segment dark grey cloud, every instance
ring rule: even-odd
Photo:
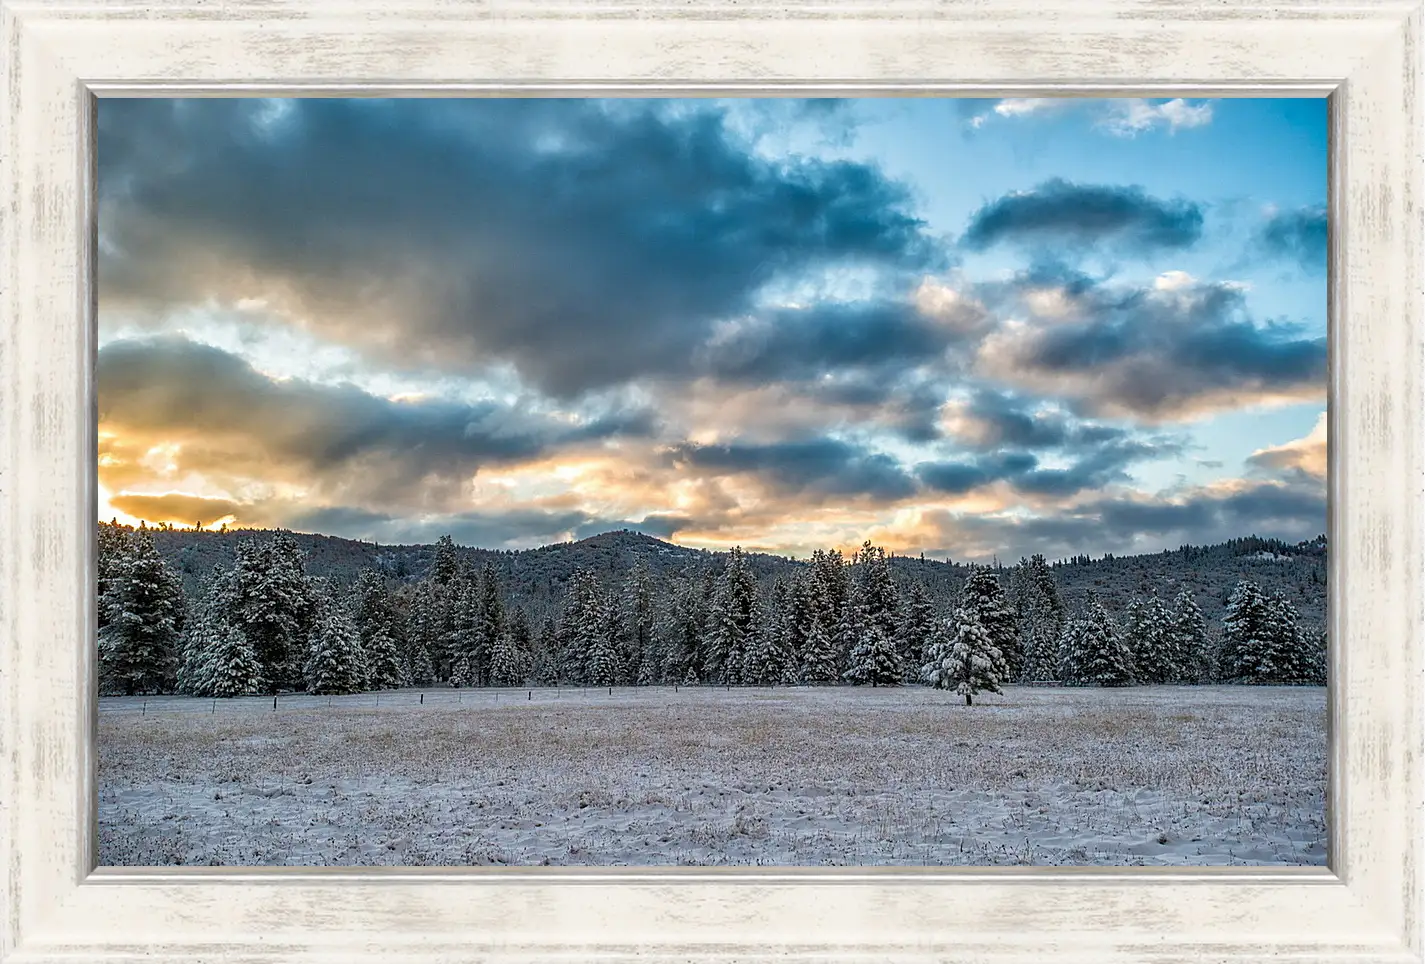
[[[1129,553],[1155,550],[1182,543],[1208,544],[1253,533],[1294,541],[1309,538],[1326,529],[1326,496],[1321,489],[1274,482],[1261,482],[1226,491],[1201,489],[1149,498],[1121,496],[1093,500],[1047,515],[1013,518],[997,515],[968,515],[941,519],[940,545],[926,551],[956,557],[988,558],[991,553],[1008,560],[1039,551],[1057,559],[1081,553]]]
[[[1200,205],[1186,200],[1162,200],[1146,194],[1140,187],[1078,184],[1054,178],[1028,191],[1009,194],[984,204],[973,216],[961,242],[976,251],[1001,243],[1037,245],[1070,243],[1087,244],[1110,241],[1134,253],[1191,247],[1202,235],[1203,213]]]
[[[1161,421],[1273,399],[1309,400],[1325,396],[1327,351],[1325,336],[1313,336],[1294,323],[1255,322],[1247,312],[1243,289],[1231,284],[1205,284],[1182,279],[1172,286],[1090,294],[1083,320],[1046,325],[993,335],[982,348],[980,368],[985,372],[1037,393],[1069,399],[1079,411]]]
[[[1274,212],[1268,218],[1258,234],[1258,243],[1263,252],[1273,257],[1294,261],[1306,270],[1325,271],[1327,260],[1328,219],[1326,206],[1322,205]]]
[[[896,371],[938,359],[956,339],[954,332],[937,327],[906,305],[832,303],[805,309],[785,309],[770,311],[731,327],[698,352],[698,372],[726,381],[760,383],[803,380],[858,371]],[[857,383],[866,399],[873,393],[867,381]]]
[[[669,456],[676,465],[714,474],[753,474],[775,486],[784,494],[813,493],[831,496],[864,496],[888,501],[908,497],[916,491],[914,480],[895,459],[838,439],[819,438],[810,440],[763,444],[683,444],[670,451]]]
[[[943,263],[943,248],[911,210],[907,190],[864,163],[810,159],[768,161],[730,134],[726,113],[716,105],[675,109],[660,101],[500,100],[375,101],[304,98],[285,102],[221,99],[190,101],[104,99],[99,104],[100,311],[263,298],[267,309],[396,364],[430,365],[457,370],[504,360],[545,391],[567,396],[651,374],[684,373],[719,321],[752,313],[764,285],[851,264],[894,276],[930,270]],[[826,325],[810,322],[831,359],[841,350]]]
[[[574,420],[536,415],[521,405],[498,402],[465,403],[446,400],[391,401],[351,386],[271,379],[240,358],[216,348],[172,337],[110,343],[99,352],[97,367],[100,427],[121,436],[180,443],[182,467],[227,476],[305,481],[408,505],[459,485],[481,467],[528,460],[556,449],[616,437],[643,437],[654,430],[654,419],[646,412],[617,410]]]
[[[1063,468],[1042,467],[1040,457],[1031,452],[1010,450],[992,452],[961,460],[923,463],[916,467],[916,477],[932,490],[951,495],[961,495],[997,482],[1007,482],[1017,491],[1028,495],[1066,497],[1130,480],[1129,467],[1138,462],[1175,455],[1181,451],[1182,441],[1169,437],[1133,437],[1124,434],[1097,442],[1085,442],[1062,450],[1071,463]]]

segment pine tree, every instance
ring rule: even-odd
[[[667,677],[674,683],[692,684],[701,680],[701,657],[704,647],[704,630],[707,619],[702,585],[690,579],[674,592],[666,608],[661,631],[667,656]]]
[[[534,644],[531,673],[534,685],[556,685],[559,680],[559,647],[557,626],[553,617],[546,617]]]
[[[475,646],[470,655],[480,686],[489,683],[492,675],[492,656],[495,645],[505,631],[505,607],[497,575],[491,563],[486,562],[481,571],[479,581],[478,623],[475,638]]]
[[[712,681],[737,683],[742,681],[742,673],[752,635],[759,621],[758,603],[756,584],[740,547],[734,547],[725,566],[711,609],[705,663],[706,672]]]
[[[460,574],[460,562],[451,536],[447,534],[439,537],[436,545],[432,563],[426,577],[428,581],[440,586],[447,586],[456,581]]]
[[[922,680],[937,689],[951,689],[965,697],[966,706],[972,705],[973,694],[983,691],[1001,693],[1000,685],[1007,677],[1008,669],[989,632],[980,621],[978,611],[962,607],[956,609],[953,615],[932,638],[926,663],[921,668]]]
[[[878,622],[868,619],[863,626],[858,644],[851,655],[851,664],[843,676],[851,682],[876,686],[887,685],[898,685],[904,680],[905,668],[893,637],[887,635]]]
[[[430,685],[438,681],[437,673],[429,649],[423,641],[417,643],[408,661],[408,677],[413,685]]]
[[[106,628],[115,604],[116,591],[127,558],[131,550],[129,530],[115,522],[111,524],[99,523],[97,541],[97,628],[101,633]]]
[[[1131,656],[1112,619],[1094,594],[1090,591],[1084,615],[1068,622],[1060,644],[1061,664],[1061,678],[1066,685],[1116,687],[1132,685],[1134,677]]]
[[[592,573],[581,568],[573,577],[561,627],[564,634],[565,666],[564,677],[572,682],[593,685],[612,685],[618,681],[621,668],[617,650],[610,632],[611,622],[607,602]]]
[[[1171,635],[1181,670],[1177,682],[1203,683],[1211,681],[1214,672],[1210,641],[1208,635],[1206,621],[1190,590],[1184,588],[1175,599],[1171,619]]]
[[[815,646],[819,649],[823,640],[830,645],[832,653],[830,676],[823,680],[821,666],[804,670],[803,676],[817,682],[839,679],[850,663],[850,653],[856,641],[857,616],[852,602],[851,583],[843,557],[839,550],[815,550],[810,563],[812,598],[812,606],[818,638]]]
[[[131,537],[124,556],[112,564],[110,596],[111,607],[108,621],[98,640],[100,691],[125,695],[168,692],[175,686],[178,667],[180,637],[185,603],[181,580],[163,561],[147,529],[141,528]]]
[[[1267,631],[1268,651],[1263,663],[1271,668],[1262,674],[1262,681],[1287,684],[1300,684],[1310,682],[1313,676],[1311,647],[1298,625],[1299,613],[1283,594],[1275,593],[1268,602]]]
[[[837,680],[837,667],[838,663],[835,643],[821,620],[817,620],[812,623],[806,639],[800,662],[800,682],[811,685],[832,683]]]
[[[378,624],[365,635],[361,642],[361,651],[365,658],[367,670],[367,685],[372,689],[392,689],[407,685],[410,681],[407,670],[401,658],[395,641],[386,626]]]
[[[366,667],[359,634],[351,617],[337,602],[323,592],[318,595],[313,629],[305,672],[307,693],[324,695],[331,694],[337,695],[361,692],[365,687]]]
[[[208,611],[199,616],[197,637],[201,655],[194,673],[192,695],[205,697],[228,698],[261,693],[265,686],[256,654],[241,632],[216,611]]]
[[[1160,684],[1177,680],[1183,673],[1170,615],[1155,591],[1146,601],[1135,599],[1130,603],[1126,613],[1127,619],[1126,643],[1136,670],[1138,681],[1147,684]]]
[[[651,577],[645,561],[640,557],[631,569],[625,581],[620,601],[621,655],[623,663],[623,677],[631,682],[642,684],[655,682],[660,674],[654,642],[655,614]]]
[[[790,618],[789,592],[787,584],[778,578],[773,585],[766,610],[766,619],[755,629],[747,657],[744,673],[745,681],[752,684],[771,685],[787,681],[793,660],[787,645],[787,625]]]
[[[519,650],[511,633],[507,631],[499,634],[490,653],[490,684],[499,687],[518,686],[524,682],[525,675]]]
[[[1031,682],[1053,682],[1059,679],[1058,642],[1064,630],[1066,612],[1053,572],[1042,555],[1036,554],[1016,566],[1012,579],[1014,590],[1013,604],[1018,617],[1020,650],[1023,654],[1023,663],[1017,678]]]
[[[1218,658],[1219,675],[1228,682],[1251,683],[1267,682],[1275,673],[1272,663],[1273,644],[1269,627],[1269,613],[1268,604],[1259,587],[1251,581],[1241,580],[1229,596],[1223,616],[1223,631]]]
[[[401,654],[401,648],[397,641],[398,618],[383,577],[376,570],[367,568],[361,571],[354,588],[355,608],[354,617],[369,667],[371,688],[386,689],[407,685],[411,677],[411,669]]]
[[[922,667],[927,661],[926,653],[929,642],[936,630],[935,611],[928,592],[923,582],[917,581],[910,585],[897,634],[897,649],[906,667]]]
[[[1010,678],[1017,678],[1023,669],[1023,654],[1019,645],[1017,623],[1014,610],[1009,603],[994,571],[986,566],[974,566],[961,591],[958,608],[973,610],[979,623],[989,635],[993,645],[1001,654],[1010,673]]]

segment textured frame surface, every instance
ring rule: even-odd
[[[1420,2],[1329,0],[1229,6],[1216,0],[880,0],[873,4],[573,0],[359,3],[354,0],[73,0],[0,0],[0,222],[0,864],[0,961],[753,960],[1159,961],[1284,959],[1421,962],[1425,829],[1425,715],[1421,634],[1425,589],[1422,530],[1422,174]],[[1331,96],[1331,510],[1330,869],[735,871],[636,870],[96,870],[95,863],[94,551],[95,475],[92,99],[96,94],[426,92],[435,86],[461,93],[1245,94]]]

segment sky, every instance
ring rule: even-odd
[[[389,543],[430,542],[447,532],[463,545],[525,549],[626,527],[688,546],[748,548],[796,556],[870,540],[895,552],[961,560],[1147,552],[1253,534],[1297,541],[1325,532],[1327,102],[1323,99],[611,99],[100,99],[98,110],[99,518],[181,525],[276,527]]]

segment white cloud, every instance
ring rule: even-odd
[[[1171,134],[1178,130],[1204,126],[1212,121],[1213,107],[1210,101],[1191,103],[1181,98],[1177,98],[1157,104],[1145,99],[1129,99],[1109,101],[1107,110],[1096,126],[1114,136],[1127,137],[1165,127]]]

